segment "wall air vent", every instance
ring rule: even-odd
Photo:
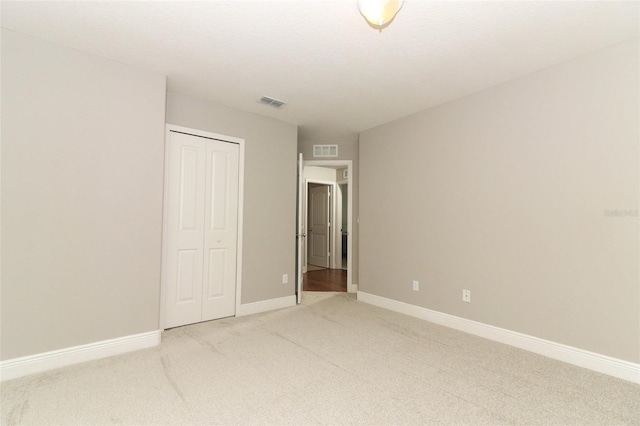
[[[313,145],[313,157],[338,157],[338,145]]]
[[[282,108],[285,104],[285,102],[265,96],[264,96],[259,100],[259,104],[260,103],[277,108]]]

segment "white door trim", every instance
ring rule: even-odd
[[[347,246],[347,291],[350,293],[357,293],[357,286],[354,285],[352,276],[353,272],[353,244],[352,240],[353,236],[353,160],[306,160],[302,163],[304,167],[311,166],[316,166],[320,167],[327,166],[342,166],[347,167],[348,173],[347,185],[348,187],[348,216],[347,221],[348,225]],[[306,254],[305,256],[305,266],[306,264]],[[306,204],[306,195],[304,198]],[[305,185],[305,192],[306,190],[306,183]]]
[[[227,142],[234,143],[239,145],[238,192],[238,214],[237,233],[236,282],[235,315],[240,311],[241,300],[243,237],[244,180],[245,140],[240,138],[189,128],[171,124],[166,124],[165,129],[165,174],[169,164],[168,151],[169,135],[171,131]],[[164,330],[165,320],[165,297],[166,287],[167,249],[167,240],[166,236],[168,231],[166,218],[168,211],[168,206],[166,202],[163,205],[162,267],[161,274],[159,330]],[[169,182],[165,177],[164,186],[165,202],[168,191]]]

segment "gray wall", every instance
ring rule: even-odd
[[[352,253],[353,257],[352,262],[352,279],[354,284],[359,284],[359,226],[358,222],[359,214],[359,145],[357,134],[348,135],[340,134],[333,136],[329,134],[325,136],[319,137],[313,132],[301,132],[299,133],[298,148],[298,153],[302,153],[305,160],[352,160],[353,170],[352,169],[353,211],[353,222],[352,239],[353,244]],[[337,144],[339,157],[334,158],[313,158],[313,144]],[[321,139],[324,137],[328,139]]]
[[[294,295],[296,212],[296,157],[297,127],[292,124],[232,109],[202,100],[170,92],[167,95],[167,123],[178,125],[245,139],[245,160],[242,295],[242,304]],[[289,284],[282,284],[282,276],[286,272],[289,276]]]
[[[640,362],[639,228],[637,215],[639,200],[639,90],[638,41],[633,40],[370,130],[360,134],[360,289],[366,292],[633,362]],[[472,291],[472,304],[460,301],[463,287]],[[411,281],[420,280],[420,292],[412,292]],[[607,210],[617,210],[622,217],[609,217]]]
[[[160,286],[165,77],[31,38],[2,29],[2,185],[1,360],[9,359],[158,329],[159,294]]]

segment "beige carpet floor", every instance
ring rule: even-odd
[[[342,293],[304,293],[304,305],[277,311],[186,326],[165,332],[159,347],[4,382],[1,387],[2,425],[24,424],[81,425],[117,424],[130,425],[280,424],[537,425],[640,425],[640,386],[430,323],[358,302],[350,295]]]

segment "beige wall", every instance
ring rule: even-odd
[[[633,362],[640,362],[639,226],[637,217],[639,198],[639,88],[638,43],[635,39],[362,133],[360,137],[360,228],[360,290]],[[460,301],[463,287],[472,291],[472,304]],[[420,280],[420,292],[412,292],[411,281]],[[606,211],[617,209],[623,217],[609,217]]]
[[[298,144],[298,153],[302,153],[305,160],[352,160],[353,170],[352,169],[353,210],[352,214],[353,218],[353,222],[352,239],[353,243],[352,276],[353,284],[359,284],[359,226],[358,222],[359,214],[359,143],[357,134],[347,135],[342,134],[336,135],[334,140],[330,134],[326,136],[329,139],[316,138],[316,133],[300,131],[299,135]],[[313,144],[337,144],[339,157],[334,158],[313,158]]]
[[[304,175],[305,179],[309,179],[322,181],[325,183],[336,183],[336,173],[335,169],[324,167],[308,166],[304,168]]]
[[[9,359],[158,329],[161,239],[165,77],[31,38],[2,29],[2,185],[1,360]]]
[[[295,272],[296,196],[296,153],[297,127],[292,124],[232,109],[202,100],[170,92],[167,95],[167,123],[213,132],[245,139],[244,215],[243,240],[242,304],[288,296],[295,294],[294,281]],[[289,274],[289,284],[282,284],[283,273]]]

